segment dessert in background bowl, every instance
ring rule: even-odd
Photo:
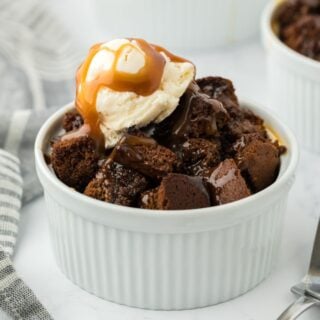
[[[288,0],[277,3],[270,3],[265,9],[262,20],[262,35],[268,58],[268,80],[272,106],[279,115],[294,129],[299,140],[302,146],[311,151],[320,152],[320,129],[318,125],[320,118],[319,106],[320,104],[320,0]]]
[[[274,14],[274,28],[280,39],[288,46],[294,50],[306,56],[315,60],[320,61],[320,0],[288,0],[282,2],[277,8]]]
[[[297,160],[297,146],[294,138],[288,129],[262,108],[248,102],[239,102],[231,81],[220,77],[208,77],[195,80],[195,66],[189,61],[173,54],[163,48],[140,39],[118,39],[93,46],[77,73],[77,90],[75,102],[61,109],[44,124],[38,135],[35,146],[37,172],[44,188],[49,211],[50,230],[58,263],[65,274],[73,281],[90,292],[109,300],[128,305],[152,309],[186,309],[215,304],[235,297],[254,287],[270,273],[276,259],[287,195],[292,184]]]

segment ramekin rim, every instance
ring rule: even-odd
[[[276,9],[281,3],[277,3],[274,1],[270,1],[266,6],[262,14],[261,23],[262,32],[271,40],[278,50],[285,54],[289,55],[290,58],[300,63],[303,63],[309,67],[314,68],[320,68],[320,62],[315,60],[300,53],[292,49],[285,44],[280,40],[272,29],[271,24],[273,15]],[[265,39],[262,40],[265,41]]]
[[[297,141],[294,135],[286,124],[285,124],[276,117],[267,109],[249,99],[240,99],[240,105],[258,110],[258,112],[267,115],[278,128],[284,132],[290,146],[289,164],[281,176],[273,184],[261,191],[246,198],[219,206],[214,206],[203,208],[184,210],[157,210],[136,208],[118,205],[101,201],[87,196],[67,186],[56,177],[45,161],[42,148],[46,134],[49,130],[66,111],[74,107],[73,101],[66,105],[49,117],[42,126],[37,135],[34,148],[37,171],[40,170],[47,180],[57,188],[66,193],[67,196],[77,201],[86,202],[87,205],[101,209],[111,209],[119,214],[133,214],[140,217],[157,217],[161,216],[164,220],[167,217],[190,217],[209,214],[212,215],[227,211],[229,212],[235,209],[240,209],[269,196],[277,192],[276,190],[281,189],[294,174],[298,162],[299,154],[299,150]]]

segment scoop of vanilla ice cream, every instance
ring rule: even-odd
[[[99,114],[100,123],[100,127],[105,139],[105,148],[113,147],[121,138],[126,130],[131,126],[143,127],[152,122],[159,123],[171,114],[178,105],[179,99],[183,94],[193,79],[195,74],[195,69],[192,63],[186,62],[173,62],[161,51],[166,61],[163,74],[159,88],[150,95],[146,96],[139,95],[134,92],[123,92],[115,91],[107,87],[103,87],[99,89],[96,100],[96,109]],[[145,54],[135,42],[134,40],[118,39],[102,44],[112,51],[100,50],[92,59],[86,78],[87,82],[93,79],[103,70],[107,70],[113,64],[114,54],[123,44],[130,42],[132,45],[123,50],[116,66],[117,70],[135,74],[145,65]]]

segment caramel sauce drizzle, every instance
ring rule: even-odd
[[[102,47],[101,43],[94,45],[90,50],[86,59],[79,68],[76,75],[76,84],[77,88],[76,95],[76,108],[83,118],[86,128],[86,132],[101,144],[103,141],[103,136],[100,129],[99,115],[96,109],[96,100],[98,92],[101,87],[107,87],[113,90],[122,92],[127,91],[134,92],[139,95],[146,96],[150,95],[159,88],[165,67],[166,61],[161,52],[165,53],[173,62],[185,62],[188,61],[171,53],[165,49],[159,46],[151,44],[142,39],[129,38],[130,41],[134,40],[139,47],[145,54],[145,65],[135,74],[120,71],[116,69],[117,63],[123,51],[129,47],[133,47],[133,43],[124,43],[118,50],[114,51],[106,47]],[[101,71],[96,78],[90,81],[86,80],[88,71],[91,63],[96,54],[101,50],[105,50],[114,53],[114,58],[113,63],[110,69]]]

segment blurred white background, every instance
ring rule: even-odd
[[[168,49],[193,61],[197,67],[197,73],[199,77],[211,74],[224,76],[232,79],[239,94],[255,100],[265,102],[267,98],[265,72],[265,59],[259,35],[259,25],[257,24],[252,37],[242,42],[239,42],[234,45],[221,46],[214,50],[210,49],[198,49],[193,47],[190,49],[182,48],[175,50],[169,46]],[[112,33],[101,20],[98,16],[97,8],[95,5],[96,0],[82,0],[81,3],[71,0],[46,0],[49,5],[74,38],[77,43],[84,54],[93,43],[106,41],[112,39]],[[212,30],[212,33],[220,33],[220,30]],[[245,2],[253,2],[262,0],[247,0]],[[120,25],[122,23],[121,17],[117,17]],[[195,2],[201,6],[201,0]],[[108,4],[108,0],[103,1]],[[132,36],[129,32],[127,36]],[[240,0],[232,0],[236,2]]]

